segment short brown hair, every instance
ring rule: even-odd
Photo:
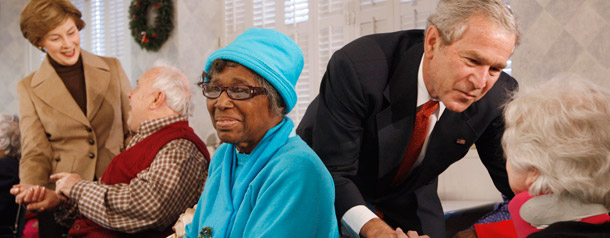
[[[61,24],[69,17],[73,19],[79,31],[85,27],[85,22],[81,19],[82,13],[72,4],[67,0],[30,0],[30,1],[23,10],[21,14],[20,25],[22,34],[29,42],[37,48],[43,36]]]

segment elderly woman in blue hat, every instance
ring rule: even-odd
[[[293,40],[279,32],[267,29],[252,28],[242,34],[226,47],[212,53],[205,63],[204,82],[199,83],[207,100],[207,106],[214,126],[223,144],[219,147],[211,161],[207,182],[192,221],[186,228],[187,237],[338,237],[338,227],[334,210],[334,186],[331,176],[319,158],[294,131],[294,123],[285,115],[295,106],[297,96],[294,87],[304,65],[302,52]]]

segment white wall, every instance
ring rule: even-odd
[[[0,3],[0,57],[1,61],[0,66],[0,98],[0,113],[9,114],[18,114],[18,96],[16,90],[17,82],[28,74],[27,69],[28,64],[27,59],[28,49],[34,49],[29,42],[22,37],[19,25],[20,12],[27,2],[22,0],[2,0]]]

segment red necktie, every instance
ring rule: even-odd
[[[426,137],[427,133],[430,115],[438,108],[438,101],[430,100],[421,106],[415,117],[415,122],[412,134],[404,157],[394,178],[392,182],[392,186],[397,185],[403,182],[409,172],[416,161],[419,155]]]

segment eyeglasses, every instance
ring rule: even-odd
[[[246,85],[240,85],[222,86],[206,83],[201,82],[197,84],[202,88],[204,96],[210,99],[214,99],[219,98],[223,91],[226,91],[229,98],[236,100],[243,100],[252,98],[252,97],[266,93],[266,90],[262,87],[257,87]]]

